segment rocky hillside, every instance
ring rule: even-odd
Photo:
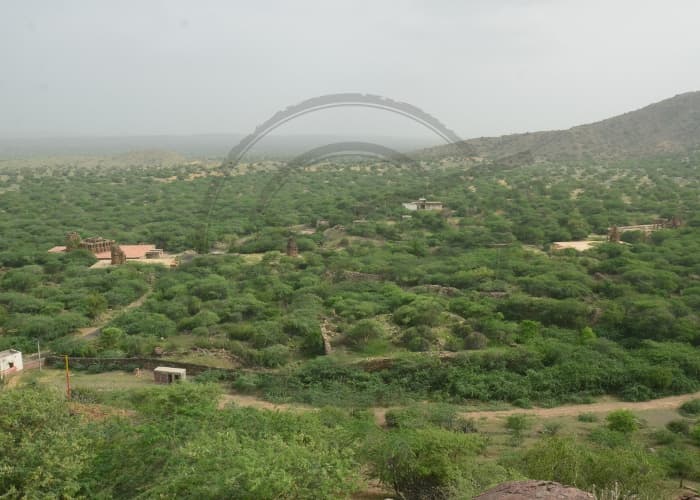
[[[433,148],[425,151],[426,156],[433,157],[441,151],[446,156],[453,156],[456,151],[473,151],[478,156],[494,160],[517,158],[519,154],[531,155],[533,159],[564,160],[574,160],[593,159],[600,160],[624,157],[637,157],[668,153],[679,153],[700,149],[700,90],[679,95],[634,111],[595,123],[577,126],[567,130],[547,131],[510,135],[493,138],[478,138],[465,141],[463,149],[452,146]]]

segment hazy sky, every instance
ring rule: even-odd
[[[103,135],[246,133],[280,109],[316,95],[341,92],[366,92],[408,102],[428,111],[463,137],[568,127],[618,114],[683,92],[700,89],[700,1],[583,1],[460,1],[298,0],[290,1],[116,0],[0,0],[0,133],[1,137]],[[358,133],[416,135],[424,132],[409,121],[377,111],[334,110],[308,117],[280,129],[279,133]]]

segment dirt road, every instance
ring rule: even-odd
[[[664,409],[675,409],[686,401],[700,397],[700,392],[640,402],[607,401],[589,404],[568,405],[550,408],[517,409],[464,412],[459,413],[464,417],[478,419],[493,419],[502,418],[515,414],[522,414],[544,418],[571,416],[576,416],[582,413],[607,413],[615,410],[626,409],[633,411],[638,411]],[[312,411],[314,407],[292,404],[275,404],[254,396],[237,394],[224,394],[220,400],[218,408],[223,409],[230,401],[239,406],[278,411],[293,411],[297,412]],[[386,423],[386,413],[393,408],[375,407],[372,410],[376,424],[384,427]]]
[[[700,397],[700,392],[668,397],[652,400],[640,402],[607,401],[597,403],[572,405],[549,408],[516,409],[488,411],[462,412],[461,415],[472,418],[487,418],[491,419],[495,418],[504,417],[514,414],[523,414],[547,418],[551,417],[574,416],[584,413],[607,413],[615,410],[626,409],[633,411],[638,411],[664,409],[674,409],[681,405],[683,402]]]

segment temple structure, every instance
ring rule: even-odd
[[[111,265],[118,265],[122,264],[126,262],[126,255],[119,245],[115,244],[111,246]]]
[[[77,232],[70,232],[66,234],[66,245],[62,246],[56,246],[48,250],[49,253],[62,253],[80,249],[91,251],[99,261],[108,261],[115,265],[122,264],[128,260],[140,260],[147,259],[153,261],[161,260],[165,258],[163,250],[157,248],[152,244],[141,244],[131,245],[117,244],[115,240],[108,239],[98,236],[82,239]]]
[[[608,241],[619,243],[621,234],[628,231],[640,231],[647,235],[654,231],[662,229],[676,229],[682,226],[682,220],[677,216],[675,216],[670,219],[656,219],[653,223],[649,224],[626,226],[612,226],[608,228]]]
[[[297,257],[298,255],[298,249],[297,244],[294,238],[292,237],[291,236],[288,240],[287,245],[286,255],[290,257]]]

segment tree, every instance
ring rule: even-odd
[[[101,351],[118,349],[126,336],[125,333],[122,329],[114,327],[106,327],[101,330],[98,340],[98,344]]]
[[[527,416],[523,414],[514,414],[507,417],[505,426],[511,434],[513,444],[515,445],[521,442],[523,437],[523,433],[531,427],[531,423]]]
[[[371,467],[374,473],[383,483],[393,488],[398,497],[409,499],[434,498],[447,498],[460,481],[485,484],[488,478],[476,474],[468,479],[464,477],[466,471],[474,470],[470,463],[474,456],[483,449],[484,442],[481,436],[460,434],[431,428],[425,429],[394,430],[383,434],[370,441],[368,453]]]
[[[105,297],[101,294],[97,293],[93,293],[88,295],[84,301],[86,313],[90,318],[95,318],[107,308],[107,301]]]
[[[0,391],[0,407],[13,409],[0,414],[0,447],[3,451],[0,455],[0,489],[7,498],[71,498],[86,496],[80,477],[89,466],[93,454],[88,435],[79,428],[79,420],[70,415],[69,408],[57,390],[26,388]]]
[[[696,475],[699,471],[699,466],[697,454],[677,445],[662,450],[662,457],[667,467],[668,471],[671,476],[679,479],[679,489],[684,487],[683,481]]]

